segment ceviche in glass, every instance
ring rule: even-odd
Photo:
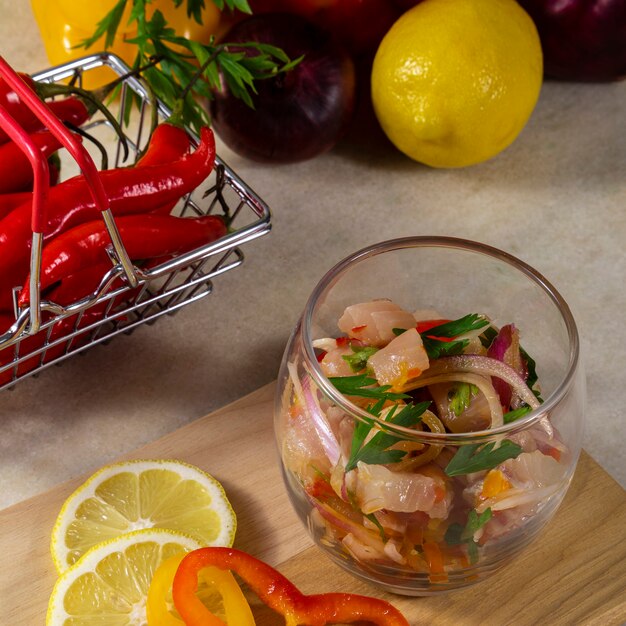
[[[360,252],[330,271],[314,292],[286,350],[279,380],[275,427],[284,477],[291,500],[315,541],[340,565],[395,592],[422,595],[468,585],[496,571],[529,542],[552,516],[569,485],[580,449],[584,387],[578,356],[576,331],[568,307],[544,279],[510,256],[479,244],[442,238],[413,238],[386,242]],[[475,256],[514,273],[504,282],[515,296],[482,309],[474,308],[492,288],[474,283],[459,290],[460,302],[453,304],[448,289],[459,283],[460,276],[472,270]],[[398,256],[407,264],[442,256],[435,268],[458,267],[454,277],[447,281],[434,270],[437,282],[426,290],[419,279],[410,293],[411,271],[391,275],[390,269],[404,267],[397,259],[390,264],[384,256]],[[456,312],[464,303],[471,307],[458,316],[436,306],[436,294],[441,290],[443,302]],[[532,333],[550,327],[552,337],[532,338]],[[546,360],[546,367],[526,345],[526,338]],[[542,314],[541,323],[532,324],[533,316]],[[482,294],[471,298],[472,289]]]

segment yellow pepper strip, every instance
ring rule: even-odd
[[[255,626],[255,621],[250,607],[238,584],[230,571],[221,569],[217,567],[207,567],[200,573],[199,578],[207,584],[216,588],[221,595],[228,626]]]
[[[147,620],[149,626],[180,626],[184,623],[170,612],[167,605],[167,598],[171,590],[171,584],[176,571],[180,562],[184,556],[184,553],[165,559],[157,569],[153,576],[148,593],[146,605]]]
[[[207,567],[201,571],[201,578],[203,582],[213,588],[221,597],[226,622],[215,616],[213,621],[205,626],[255,626],[255,621],[249,605],[239,586],[231,573],[215,567]],[[171,602],[171,593],[174,576],[186,553],[181,553],[164,561],[156,571],[151,582],[147,598],[146,609],[148,626],[185,626],[185,622],[172,613],[168,605],[168,598]]]

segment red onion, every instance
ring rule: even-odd
[[[353,535],[361,542],[382,554],[384,551],[384,544],[379,535],[369,531],[361,524],[354,521],[343,515],[327,504],[323,503],[309,495],[308,497],[311,503],[319,513],[323,519],[324,519],[336,528]]]
[[[306,374],[301,380],[301,387],[306,409],[327,457],[333,466],[337,464],[341,455],[340,446],[327,420],[311,387],[310,377]]]
[[[224,37],[224,41],[233,44],[252,41],[280,47],[292,60],[304,55],[303,60],[291,71],[255,83],[258,94],[253,94],[254,109],[250,108],[225,87],[209,102],[213,128],[222,140],[238,154],[258,161],[272,163],[289,163],[309,159],[331,149],[344,134],[353,115],[355,103],[355,72],[353,60],[332,39],[329,34],[300,16],[284,13],[255,15],[240,22]]]
[[[520,354],[519,341],[519,332],[513,324],[507,324],[501,328],[491,344],[487,352],[487,356],[498,360],[510,366],[525,380],[526,374]],[[511,387],[499,378],[494,378],[492,381],[495,389],[499,396],[503,406],[508,407],[511,405],[512,393]]]
[[[491,415],[491,428],[496,428],[503,425],[503,413],[499,398],[490,382],[483,375],[478,375],[472,371],[462,371],[456,370],[434,375],[432,365],[427,374],[425,374],[411,381],[400,389],[403,392],[439,383],[456,382],[463,382],[474,385],[482,392],[488,403]]]
[[[520,399],[533,409],[539,407],[539,402],[520,375],[512,368],[506,364],[493,358],[476,355],[459,355],[457,356],[443,357],[432,362],[428,372],[428,377],[439,374],[461,372],[472,373],[499,378],[509,384]]]
[[[626,78],[626,0],[518,0],[520,5],[528,12],[536,24],[542,44],[545,72],[547,76],[569,80],[608,81]]]

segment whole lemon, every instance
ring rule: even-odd
[[[371,87],[374,110],[383,129],[395,146],[414,160],[436,167],[463,167],[489,159],[511,144],[526,124],[536,104],[542,83],[543,63],[540,41],[533,21],[515,0],[425,0],[401,16],[390,29],[378,48],[372,68]]]

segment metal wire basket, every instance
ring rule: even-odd
[[[128,334],[141,324],[152,323],[165,314],[171,315],[184,306],[208,296],[212,291],[214,278],[241,265],[244,259],[240,246],[270,232],[270,210],[266,203],[217,156],[216,166],[207,180],[178,203],[171,214],[182,216],[201,216],[213,213],[226,216],[229,226],[228,234],[209,244],[177,256],[149,269],[132,268],[137,286],[130,286],[124,267],[113,257],[111,268],[103,277],[97,290],[79,301],[63,306],[47,301],[42,293],[36,309],[14,307],[15,321],[7,328],[0,328],[0,389],[10,387],[20,380],[123,333]],[[89,56],[33,75],[36,81],[57,82],[71,80],[81,82],[87,73],[109,71],[112,78],[124,77],[119,95],[118,118],[121,123],[131,97],[141,106],[133,108],[124,130],[127,143],[135,160],[147,142],[149,119],[155,112],[161,120],[171,115],[163,103],[153,98],[145,84],[136,78],[126,76],[130,69],[115,55],[103,53]],[[104,116],[95,115],[84,128],[97,136],[107,148],[110,164],[120,167],[123,153],[121,142]],[[85,313],[99,306],[96,320]],[[31,276],[37,270],[31,260]],[[190,132],[196,145],[199,139]]]

